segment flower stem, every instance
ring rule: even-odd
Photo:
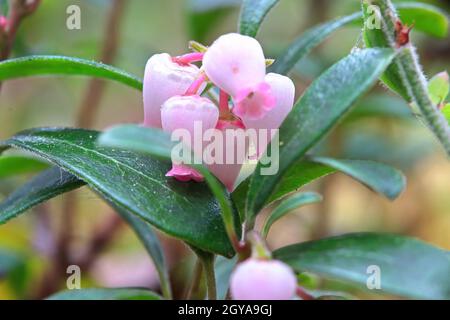
[[[205,82],[207,78],[205,73],[203,72],[201,72],[198,77],[190,86],[187,90],[185,94],[186,95],[195,95],[199,93],[200,92],[198,92],[203,83]]]
[[[215,255],[208,252],[203,251],[197,248],[191,247],[196,254],[201,264],[205,274],[206,279],[207,291],[209,300],[216,300],[217,298],[216,282],[215,275],[214,263],[215,259]]]

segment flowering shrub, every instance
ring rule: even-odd
[[[23,131],[0,143],[0,151],[19,149],[36,155],[41,161],[24,156],[20,161],[41,164],[38,175],[7,197],[0,205],[0,223],[4,223],[42,202],[86,185],[102,197],[133,230],[144,244],[155,265],[160,281],[160,293],[127,288],[52,292],[52,298],[97,298],[101,296],[132,298],[139,295],[149,299],[173,299],[171,279],[161,245],[154,228],[183,242],[191,248],[198,260],[193,278],[186,277],[187,299],[196,294],[204,273],[208,299],[317,299],[343,296],[339,293],[326,294],[309,285],[316,277],[334,279],[406,298],[433,299],[450,299],[448,252],[415,239],[393,234],[369,233],[348,234],[294,244],[272,251],[267,248],[266,239],[274,223],[299,207],[322,201],[321,194],[299,190],[314,181],[334,172],[343,173],[390,200],[396,199],[405,188],[406,180],[400,171],[388,165],[370,160],[338,159],[322,156],[318,149],[319,143],[346,115],[360,98],[381,79],[386,88],[403,98],[434,135],[445,153],[450,156],[449,93],[449,75],[443,71],[427,82],[409,33],[413,30],[409,23],[418,16],[442,21],[446,27],[447,17],[434,7],[408,3],[399,6],[400,16],[390,0],[362,0],[362,11],[315,27],[299,37],[286,51],[274,59],[265,56],[262,46],[255,38],[264,18],[278,0],[243,0],[238,33],[225,33],[207,46],[196,41],[190,41],[190,52],[178,56],[167,53],[152,54],[145,67],[143,81],[127,72],[105,64],[64,56],[31,56],[0,61],[0,81],[38,75],[83,75],[112,80],[142,91],[144,118],[141,124],[119,124],[102,132],[75,128],[40,128]],[[288,74],[298,62],[333,32],[348,24],[363,23],[362,36],[364,46],[356,48],[316,78],[304,91],[296,88]],[[13,39],[11,17],[0,16],[1,39]],[[428,25],[420,20],[415,29],[433,34],[442,31]],[[269,213],[261,226],[256,220],[264,210]],[[65,268],[70,261],[63,259],[59,266]],[[219,268],[229,270],[219,278]],[[39,3],[34,5],[27,14],[31,14]]]

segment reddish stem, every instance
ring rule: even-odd
[[[201,86],[206,80],[207,78],[206,76],[202,71],[199,76],[191,85],[187,90],[185,94],[186,96],[190,95],[194,95],[198,94],[198,92]]]
[[[225,91],[221,90],[220,89],[219,100],[219,109],[221,114],[225,114],[229,113],[229,103],[228,105],[229,100],[229,96]]]
[[[200,52],[195,52],[193,53],[189,53],[181,56],[173,57],[172,60],[177,63],[181,65],[187,65],[194,62],[198,62],[203,60],[204,53]]]
[[[302,287],[298,286],[296,290],[296,292],[297,296],[304,300],[314,300],[315,298],[304,290]]]

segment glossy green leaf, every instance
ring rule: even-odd
[[[0,248],[0,279],[2,278],[10,272],[19,267],[23,262],[23,258],[19,255],[9,250],[3,249]]]
[[[313,49],[322,42],[332,33],[338,29],[353,22],[360,21],[362,20],[362,14],[359,12],[319,25],[308,30],[295,40],[275,61],[273,65],[269,67],[269,71],[282,74],[287,74],[294,67],[297,62],[310,53],[312,49]]]
[[[384,164],[366,160],[342,160],[327,158],[315,157],[310,159],[316,163],[324,165],[348,175],[364,184],[378,193],[383,195],[392,200],[398,197],[404,189],[406,185],[406,178],[401,172],[389,166]]]
[[[6,198],[0,205],[0,225],[33,207],[45,201],[67,192],[71,191],[84,185],[84,183],[72,175],[58,167],[53,167],[46,170],[23,185]]]
[[[299,193],[287,199],[282,202],[276,207],[272,211],[265,222],[263,227],[262,232],[263,237],[267,237],[269,231],[272,225],[277,221],[289,213],[298,208],[305,205],[319,202],[322,200],[322,196],[316,193],[312,192],[307,192],[303,193]]]
[[[151,291],[143,289],[125,288],[87,288],[89,289],[68,290],[57,293],[48,297],[47,300],[161,300],[162,298],[157,294]]]
[[[450,87],[449,76],[447,72],[441,72],[429,80],[428,85],[428,90],[432,101],[435,105],[439,105],[444,102],[445,102],[449,94]]]
[[[48,164],[39,159],[23,156],[7,156],[0,158],[0,179],[11,177],[17,175],[25,174],[34,173],[41,171],[48,168]]]
[[[404,3],[399,3],[395,5],[398,10],[399,16],[403,23],[409,25],[414,25],[414,30],[416,29],[438,38],[446,38],[448,34],[448,29],[449,25],[448,20],[448,14],[438,7],[421,2],[408,2]]]
[[[150,128],[146,128],[141,126],[131,125],[125,125],[112,128],[104,133],[99,139],[99,143],[105,146],[122,149],[135,151],[170,160],[172,150],[177,143],[170,141],[170,136],[166,133],[158,129]],[[240,231],[238,218],[225,187],[202,165],[193,165],[204,177],[214,195],[219,203],[226,230],[229,236],[233,241],[237,240],[236,232]]]
[[[418,240],[397,235],[363,233],[359,234],[351,234],[288,246],[275,251],[274,257],[283,261],[291,266],[297,272],[307,271],[331,278],[355,283],[364,287],[378,269],[380,273],[381,291],[411,298],[424,299],[450,299],[450,284],[449,280],[450,268],[450,258],[449,253]]]
[[[290,166],[282,177],[272,194],[264,204],[264,207],[298,190],[302,187],[318,179],[333,173],[340,172],[345,174],[364,184],[371,189],[385,196],[390,199],[396,198],[406,186],[404,175],[399,171],[391,167],[384,164],[368,160],[347,160],[313,157],[307,157],[298,161],[294,164]],[[244,217],[246,196],[251,178],[248,178],[233,192],[232,197],[242,217]]]
[[[109,202],[120,208],[130,211],[164,232],[205,250],[227,256],[233,256],[233,250],[223,226],[219,205],[209,190],[207,184],[195,183],[181,183],[164,176],[170,168],[170,163],[161,161],[132,152],[96,146],[99,132],[77,129],[44,128],[25,131],[0,144],[0,149],[11,147],[24,149],[40,156],[69,172],[86,183]],[[0,213],[0,222],[4,222],[11,216]]]
[[[279,169],[276,175],[264,175],[263,169],[268,168],[262,162],[258,164],[250,184],[247,202],[248,218],[252,219],[272,196],[275,190],[279,186],[283,176],[289,168],[305,155],[308,150],[312,147],[336,125],[351,108],[355,101],[372,87],[376,81],[393,59],[394,53],[388,49],[365,49],[354,53],[343,59],[333,66],[314,81],[297,103],[279,130],[280,144],[278,160]],[[266,159],[266,163],[273,164]]]
[[[0,81],[23,77],[53,75],[73,75],[88,76],[107,79],[116,81],[136,89],[142,90],[142,81],[138,78],[122,70],[102,63],[78,58],[61,56],[29,56],[7,60],[0,63]]]
[[[265,17],[272,8],[277,4],[279,0],[243,0],[239,21],[239,25],[238,29],[241,34],[253,37],[257,35],[259,29]]]

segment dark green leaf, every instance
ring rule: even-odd
[[[281,203],[275,208],[273,210],[270,214],[265,222],[263,227],[262,232],[263,237],[267,237],[269,231],[272,225],[277,221],[289,213],[298,208],[305,205],[314,203],[322,201],[322,196],[316,193],[312,192],[307,192],[305,193],[299,193],[285,200]]]
[[[268,71],[283,74],[287,74],[294,67],[297,62],[310,53],[312,49],[313,49],[327,38],[331,33],[344,26],[353,22],[362,20],[362,16],[360,12],[358,12],[317,26],[305,32],[292,43],[286,51],[279,56],[271,67],[270,66]]]
[[[279,0],[243,0],[239,22],[239,32],[244,35],[255,37],[265,17],[268,13],[275,5]]]
[[[381,291],[407,297],[421,299],[450,299],[450,284],[449,280],[450,268],[450,262],[449,253],[418,240],[396,235],[362,233],[360,234],[353,234],[297,244],[282,248],[274,252],[274,257],[283,261],[288,264],[298,272],[306,271],[316,273],[325,277],[348,281],[364,286],[373,274],[369,267],[374,266],[379,267],[381,280]]]
[[[261,169],[266,167],[260,162],[252,178],[248,194],[247,207],[248,218],[252,219],[270,198],[279,184],[289,167],[305,155],[308,150],[312,147],[336,125],[351,108],[354,102],[370,88],[391,62],[394,56],[393,50],[385,49],[365,49],[356,52],[343,59],[333,66],[313,83],[298,102],[281,127],[279,133],[280,146],[278,159],[279,169],[276,175],[263,175]],[[266,159],[266,163],[274,164]]]
[[[207,185],[200,183],[181,183],[165,176],[166,172],[170,169],[170,163],[158,161],[150,157],[127,151],[117,150],[96,146],[99,132],[76,129],[68,129],[49,128],[31,130],[20,133],[8,140],[0,143],[0,148],[16,147],[30,151],[61,167],[85,182],[109,202],[119,207],[127,210],[137,215],[159,229],[173,236],[205,250],[232,257],[233,251],[224,228],[218,204],[209,190]],[[11,216],[0,213],[0,222],[4,222]]]
[[[99,142],[101,145],[116,148],[135,151],[170,160],[171,158],[171,152],[176,143],[171,141],[168,134],[158,129],[150,128],[146,128],[141,126],[131,125],[125,125],[112,128],[106,132],[100,137]],[[234,241],[238,237],[234,234],[240,231],[238,218],[236,214],[227,192],[223,185],[202,165],[193,165],[204,177],[210,188],[220,205],[225,227],[230,238]]]
[[[161,300],[161,297],[155,293],[148,290],[143,289],[123,288],[87,288],[89,289],[68,290],[57,293],[47,298],[49,300]]]
[[[376,162],[365,160],[340,160],[328,158],[313,157],[312,161],[329,167],[336,170],[344,173],[350,176],[364,184],[368,187],[392,200],[398,197],[399,195],[404,189],[406,185],[406,178],[401,172],[389,166]]]
[[[8,178],[9,177],[22,174],[35,173],[43,170],[48,168],[48,164],[47,164],[39,159],[32,158],[23,156],[7,156],[0,158],[0,179]]]
[[[11,194],[0,204],[0,224],[4,223],[31,208],[47,200],[69,191],[73,190],[82,186],[84,183],[72,175],[58,167],[53,167],[38,175]]]
[[[29,56],[20,58],[12,59],[0,62],[0,81],[23,77],[33,76],[54,75],[79,75],[103,78],[116,81],[142,91],[142,81],[138,78],[120,69],[107,65],[93,61],[71,57],[57,56]]]

